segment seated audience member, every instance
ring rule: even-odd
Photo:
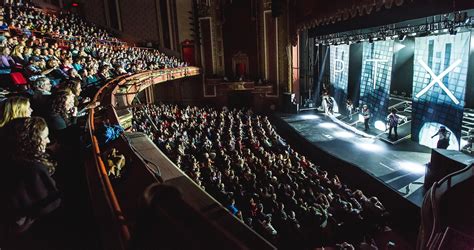
[[[48,133],[48,128],[46,122],[41,117],[32,117],[15,119],[8,124],[8,131],[7,138],[5,142],[8,146],[9,157],[2,165],[2,174],[0,177],[0,194],[2,202],[0,205],[0,223],[5,227],[10,234],[14,234],[26,231],[32,225],[34,221],[39,219],[43,216],[52,212],[60,205],[60,196],[55,181],[51,176],[55,170],[55,164],[46,153],[46,147],[49,142]]]
[[[33,94],[31,98],[31,103],[33,110],[33,115],[37,116],[46,117],[46,116],[50,110],[51,91],[52,87],[50,80],[46,77],[40,77],[35,80],[32,85]]]
[[[48,113],[45,117],[51,132],[51,136],[53,141],[61,144],[65,143],[69,139],[71,139],[71,131],[66,129],[76,124],[77,120],[77,108],[74,104],[74,95],[70,89],[66,88],[56,91],[52,96],[50,109]]]
[[[386,210],[376,198],[367,198],[359,191],[354,192],[343,183],[338,176],[329,174],[295,151],[278,135],[267,117],[254,114],[250,111],[191,107],[181,108],[171,105],[147,105],[133,109],[132,131],[145,132],[184,172],[200,186],[219,201],[234,215],[241,211],[240,220],[251,222],[250,226],[270,241],[281,247],[311,248],[334,243],[342,239],[356,243],[360,242],[361,235],[370,235],[383,226]]]
[[[4,47],[2,53],[0,57],[0,74],[8,74],[10,73],[12,68],[14,67],[16,63],[14,59],[12,57],[10,48],[6,47]]]
[[[81,95],[82,89],[81,85],[81,81],[75,80],[71,80],[67,83],[67,87],[71,90],[75,97],[74,103],[77,108],[78,106],[78,110],[80,110],[86,108],[92,108],[95,106],[91,105],[88,105],[90,101],[90,98],[88,97],[82,97]]]
[[[5,126],[6,124],[12,120],[17,118],[21,118],[30,117],[33,111],[30,106],[30,102],[28,98],[19,96],[12,96],[14,97],[9,97],[5,102],[3,107],[3,111],[0,118],[0,128]]]
[[[25,57],[23,55],[25,47],[25,46],[21,45],[17,45],[13,50],[12,55],[11,55],[16,64],[18,64],[24,66],[27,62],[25,59]]]
[[[60,82],[68,79],[69,77],[67,73],[62,70],[59,66],[59,62],[57,59],[53,58],[51,58],[47,63],[47,68],[51,70],[48,74],[44,75],[49,78],[54,86],[60,85],[59,84]]]

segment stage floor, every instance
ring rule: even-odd
[[[357,167],[374,177],[399,194],[417,206],[421,207],[424,191],[423,184],[425,172],[425,164],[430,161],[431,149],[427,147],[420,145],[410,140],[406,140],[394,145],[382,141],[378,139],[373,139],[364,137],[346,129],[335,123],[323,114],[315,113],[314,110],[297,114],[276,114],[276,117],[280,118],[299,134],[312,144],[325,152]]]

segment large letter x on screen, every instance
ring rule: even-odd
[[[459,104],[460,102],[459,101],[453,94],[443,83],[441,80],[446,75],[453,70],[459,65],[463,62],[459,59],[457,60],[440,74],[439,76],[436,76],[432,70],[423,60],[419,59],[418,61],[423,68],[430,74],[433,79],[430,83],[417,94],[416,95],[417,99],[423,95],[437,83],[440,87],[450,98],[455,104]]]

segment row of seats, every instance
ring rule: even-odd
[[[387,211],[377,197],[368,197],[360,190],[354,190],[347,186],[336,175],[330,176],[324,168],[314,164],[304,156],[299,154],[279,136],[267,117],[255,114],[249,110],[185,107],[163,105],[145,105],[132,110],[133,115],[132,130],[146,133],[168,157],[194,181],[228,209],[234,215],[278,247],[287,248],[311,248],[345,242],[357,245],[363,241],[372,238],[375,233],[386,229]]]
[[[87,143],[82,138],[85,124],[84,116],[88,110],[96,108],[100,103],[91,103],[91,96],[107,81],[121,75],[138,73],[147,70],[181,67],[186,64],[175,57],[169,57],[157,50],[131,47],[104,31],[72,14],[48,12],[30,5],[5,5],[0,7],[0,94],[1,108],[0,125],[2,168],[0,194],[2,201],[0,208],[0,248],[31,249],[32,245],[42,241],[51,249],[63,249],[68,240],[73,239],[78,243],[78,236],[61,230],[74,226],[73,221],[80,223],[83,205],[88,201],[83,168],[84,149]],[[54,234],[67,236],[63,239],[54,238]]]

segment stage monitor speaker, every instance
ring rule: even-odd
[[[424,186],[427,190],[432,187],[433,183],[440,180],[449,174],[460,170],[468,166],[474,162],[474,157],[471,156],[458,151],[439,149],[432,149],[431,160],[426,172],[424,182]]]

